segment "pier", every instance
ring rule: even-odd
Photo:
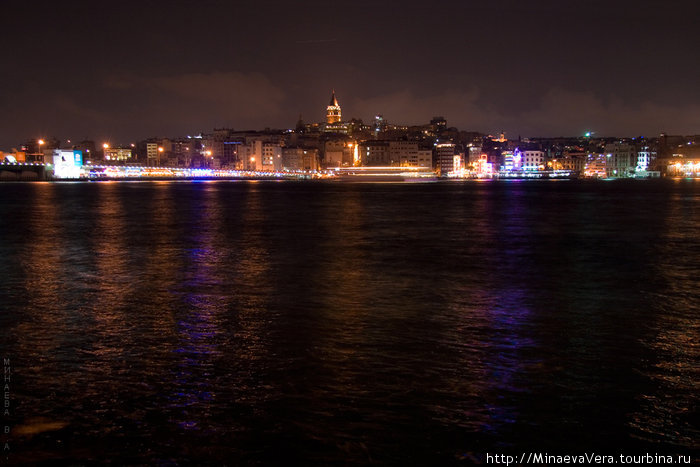
[[[0,181],[22,181],[47,180],[50,175],[47,172],[47,165],[42,163],[36,163],[2,162],[0,165]]]

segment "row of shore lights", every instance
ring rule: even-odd
[[[41,148],[45,143],[46,142],[42,139],[38,139],[37,142],[39,146],[41,152]],[[106,142],[102,145],[104,149],[109,149],[110,147],[109,143]],[[160,145],[157,149],[159,153],[163,153],[164,152],[164,148]],[[213,151],[209,150],[205,152],[207,156],[212,156],[212,152]],[[131,147],[135,147],[135,146],[132,142]],[[70,140],[67,141],[70,143]]]

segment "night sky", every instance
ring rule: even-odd
[[[27,139],[55,136],[64,139],[90,139],[127,143],[151,136],[184,136],[226,126],[234,129],[293,128],[300,114],[306,122],[323,121],[331,90],[335,88],[345,119],[357,117],[367,122],[379,112],[390,122],[411,124],[426,123],[436,114],[446,117],[450,126],[489,133],[505,130],[510,137],[578,135],[589,129],[602,136],[626,136],[700,133],[700,1],[627,1],[610,0],[397,2],[355,0],[314,2],[185,2],[127,1],[101,2],[3,2],[0,35],[0,149],[8,150]]]

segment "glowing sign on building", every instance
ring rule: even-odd
[[[62,179],[76,179],[81,177],[81,168],[83,164],[82,155],[82,151],[78,150],[64,150],[56,149],[53,154],[54,177]]]

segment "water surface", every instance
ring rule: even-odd
[[[620,182],[533,181],[414,184],[357,184],[293,182],[0,183],[0,352],[12,365],[10,460],[17,463],[102,461],[166,465],[195,463],[336,465],[389,464],[445,465],[483,461],[486,453],[546,452],[619,454],[662,453],[697,455],[699,368],[700,183],[661,180]]]

